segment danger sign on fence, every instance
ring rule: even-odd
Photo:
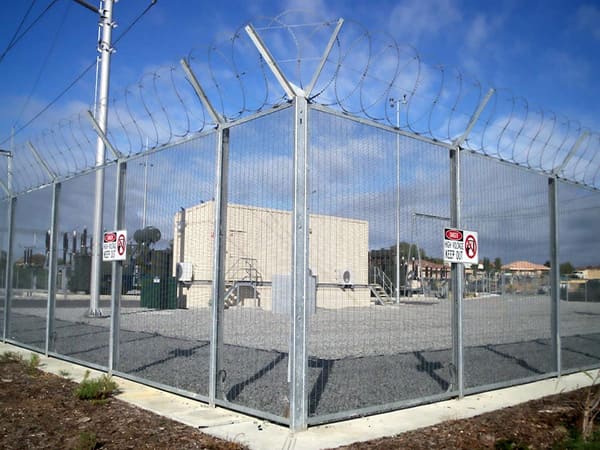
[[[116,231],[112,231],[104,232],[103,237],[103,246],[102,250],[103,256],[103,261],[122,261],[126,260],[127,246],[127,230],[118,230]]]
[[[443,255],[444,262],[455,263],[474,264],[478,264],[479,245],[478,244],[478,236],[477,232],[465,230],[449,228],[444,228],[443,251]]]

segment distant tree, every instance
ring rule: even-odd
[[[483,270],[486,272],[490,272],[492,265],[491,267],[491,262],[489,258],[485,257],[484,259],[483,257]]]
[[[549,268],[551,267],[551,263],[548,259],[544,264],[544,266]]]
[[[563,275],[568,275],[574,272],[575,269],[573,265],[569,262],[565,262],[565,263],[560,264],[560,274]]]
[[[31,256],[31,260],[30,265],[33,267],[37,267],[39,268],[44,267],[46,261],[46,257],[44,254],[36,253]]]
[[[427,256],[424,249],[418,247],[414,244],[410,244],[406,242],[402,241],[399,243],[400,255],[408,259],[409,254],[411,258],[413,257],[417,258],[420,256],[424,260]],[[390,246],[390,250],[395,253],[396,249],[396,245]]]
[[[494,261],[494,269],[497,271],[501,271],[502,267],[502,263],[501,258],[497,257]]]

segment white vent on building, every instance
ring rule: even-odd
[[[178,262],[176,265],[176,277],[178,281],[183,282],[191,282],[193,277],[193,264],[189,262]]]
[[[343,270],[338,272],[338,278],[339,284],[343,285],[344,286],[350,286],[354,284],[354,277],[351,269],[345,269]]]

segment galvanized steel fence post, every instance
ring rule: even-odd
[[[453,366],[455,371],[452,383],[458,392],[459,398],[463,398],[464,382],[463,376],[464,372],[463,345],[463,287],[464,267],[462,263],[452,263],[451,268],[452,304],[452,322]],[[451,222],[451,226],[459,229],[461,225],[460,210],[461,212],[460,191],[460,147],[454,149],[450,149],[450,198],[451,205],[450,210]]]
[[[58,226],[61,183],[56,182],[53,184],[50,237],[49,256],[48,279],[47,316],[45,351],[47,357],[49,353],[54,351],[55,319],[56,295],[57,269],[57,258]]]
[[[218,127],[218,139],[216,149],[215,185],[214,192],[215,197],[214,210],[213,275],[210,344],[209,391],[209,405],[215,407],[217,398],[223,395],[219,388],[220,383],[223,345],[223,329],[225,278],[226,241],[227,225],[228,177],[229,143],[230,130],[226,126],[226,119],[219,114],[210,101],[187,61],[183,58],[180,62],[187,79],[214,122]],[[186,213],[182,211],[184,218]],[[181,225],[185,228],[185,222]]]
[[[111,319],[109,339],[109,348],[108,371],[110,375],[113,370],[118,370],[119,360],[120,326],[120,308],[122,281],[123,265],[123,261],[112,261],[111,286]],[[119,158],[116,169],[117,173],[115,201],[114,222],[114,230],[120,230],[124,228],[125,204],[125,189],[126,183],[127,163]]]
[[[293,100],[295,108],[294,123],[294,178],[292,238],[292,297],[289,360],[290,406],[290,428],[293,432],[307,429],[307,409],[306,376],[308,364],[306,342],[307,324],[306,307],[308,275],[308,232],[307,191],[308,115],[308,101],[305,94],[291,85],[256,31],[250,24],[244,28],[289,99]],[[320,69],[318,69],[311,83],[311,90]],[[342,23],[338,22],[338,30]],[[331,50],[329,45],[327,51]]]
[[[217,147],[216,164],[214,228],[213,265],[213,283],[210,354],[209,397],[209,404],[214,407],[216,399],[224,394],[221,387],[223,340],[224,293],[225,281],[225,260],[226,256],[228,175],[229,141],[229,128],[219,128]]]
[[[3,341],[6,342],[7,338],[10,338],[10,328],[11,322],[10,317],[12,298],[13,260],[14,233],[15,219],[15,214],[17,203],[17,197],[11,195],[9,204],[8,217],[7,250],[5,280],[6,286],[5,295],[4,314]]]
[[[550,277],[551,299],[551,338],[552,354],[554,357],[554,369],[559,376],[561,372],[561,355],[560,332],[560,275],[559,248],[558,209],[558,180],[554,177],[550,177],[548,181],[549,214],[550,230],[550,237],[549,241],[550,247]]]
[[[290,388],[290,427],[292,431],[300,431],[307,428],[307,395],[306,391],[307,355],[306,341],[307,327],[306,305],[308,280],[308,232],[309,222],[307,210],[307,186],[308,120],[308,102],[304,97],[296,96],[294,100],[295,104],[295,111],[294,174],[293,232],[292,289],[291,343],[290,356],[291,367]]]
[[[459,398],[464,397],[464,361],[463,320],[463,301],[464,265],[460,263],[452,263],[451,270],[451,280],[453,300],[452,316],[453,356],[453,361],[455,372],[455,388],[457,389]],[[492,96],[495,94],[495,89],[490,89],[474,111],[464,132],[453,142],[454,147],[450,149],[450,203],[450,211],[451,227],[461,228],[461,170],[460,154],[463,143],[467,140]]]

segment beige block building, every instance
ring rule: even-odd
[[[291,303],[291,298],[273,298],[273,283],[275,278],[275,293],[288,292],[277,284],[290,279],[292,255],[292,211],[229,204],[227,210],[227,233],[225,270],[226,292],[225,305],[255,306],[267,310],[278,309]],[[316,282],[315,303],[318,308],[367,307],[370,303],[370,291],[368,287],[368,221],[321,215],[309,215],[309,267]],[[185,209],[185,227],[181,226],[182,212],[177,213],[174,219],[174,274],[177,262],[191,263],[193,268],[193,281],[185,290],[187,307],[208,307],[212,297],[213,260],[215,204],[211,201]]]
[[[591,280],[600,279],[600,268],[596,267],[585,267],[587,268],[583,268],[577,269],[577,271],[573,274],[584,280]]]

